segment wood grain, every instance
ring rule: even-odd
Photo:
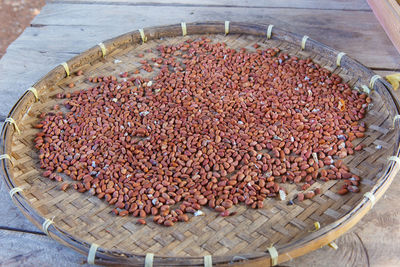
[[[0,181],[0,228],[10,228],[21,229],[31,231],[39,231],[20,211],[12,202],[8,192],[9,191],[4,184],[3,178]]]
[[[356,233],[352,231],[338,238],[335,242],[339,247],[339,249],[335,250],[328,246],[325,246],[317,250],[288,262],[284,263],[283,262],[283,266],[288,266],[292,267],[301,266],[317,266],[332,267],[339,266],[343,267],[364,266],[369,266],[368,261],[370,260],[365,252],[363,245]]]
[[[378,20],[381,24],[396,48],[399,53],[400,51],[400,7],[399,3],[394,0],[367,0]]]
[[[60,267],[77,266],[90,266],[86,264],[82,264],[85,260],[84,256],[77,253],[71,249],[63,246],[55,241],[45,236],[35,235],[31,234],[0,230],[0,266],[56,266]]]
[[[37,51],[25,49],[14,49],[10,48],[0,61],[0,97],[1,101],[0,110],[0,117],[5,118],[14,104],[18,99],[34,82],[38,80],[52,69],[62,62],[68,60],[75,55],[70,53]]]
[[[119,32],[114,25],[124,28],[129,26],[131,30],[145,27],[178,23],[182,21],[191,22],[223,20],[272,24],[288,30],[309,36],[338,50],[344,51],[359,60],[368,67],[390,69],[399,67],[400,57],[395,50],[371,11],[314,10],[278,8],[261,8],[253,9],[243,8],[217,7],[213,8],[201,7],[194,8],[188,7],[120,6],[118,5],[106,7],[97,5],[49,4],[42,10],[44,14],[35,18],[32,25],[53,26],[61,25],[82,27],[74,30],[83,29],[78,38],[82,41],[86,38],[83,26],[101,26],[104,30],[98,29],[99,33],[104,32]],[[380,54],[374,53],[376,47],[380,48]],[[165,16],[157,16],[153,14],[169,14]],[[101,17],[97,12],[103,8]],[[113,26],[112,31],[106,26]],[[63,33],[63,27],[58,30]],[[57,41],[51,44],[62,43]]]
[[[400,240],[400,213],[399,209],[400,197],[400,175],[397,175],[383,197],[379,200],[370,212],[348,233],[339,238],[336,243],[340,246],[338,250],[334,250],[328,247],[324,247],[318,250],[295,259],[291,262],[283,264],[286,266],[318,266],[323,263],[324,266],[397,266],[400,261],[400,244],[398,240]]]
[[[131,6],[111,5],[106,8],[94,4],[90,5],[64,4],[48,4],[33,22],[33,27],[27,29],[8,49],[6,54],[0,62],[0,95],[5,99],[4,104],[0,106],[0,115],[6,115],[14,102],[29,86],[58,64],[104,40],[131,30],[147,26],[159,25],[175,23],[182,21],[193,21],[223,19],[248,21],[267,24],[271,23],[311,37],[339,50],[344,51],[367,66],[380,69],[392,69],[399,68],[400,57],[383,31],[371,12],[359,11],[337,11],[275,8],[271,9],[265,8],[250,9],[242,8],[209,8]],[[168,16],[154,16],[154,14],[168,14]],[[380,47],[380,53],[375,53],[376,47]],[[98,16],[98,10],[102,10],[102,16]],[[363,43],[363,49],[359,48]]]
[[[219,0],[221,1],[207,0],[200,1],[192,0],[155,0],[151,1],[137,0],[63,0],[56,0],[53,2],[57,3],[94,4],[92,3],[107,5],[133,5],[138,6],[142,5],[155,6],[163,5],[170,6],[207,6],[212,7],[216,6],[243,7],[253,8],[266,7],[276,8],[276,7],[299,8],[315,9],[358,10],[369,10],[368,4],[363,0],[354,0],[350,1],[336,0],[295,0],[297,1],[289,0],[271,0],[267,1],[261,0]]]

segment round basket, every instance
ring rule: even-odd
[[[388,188],[400,165],[399,152],[399,106],[387,83],[364,66],[349,57],[305,36],[294,34],[272,26],[242,23],[206,22],[154,27],[128,33],[107,41],[88,50],[55,68],[39,81],[21,97],[12,109],[2,130],[1,164],[4,178],[14,202],[26,217],[55,240],[88,256],[88,263],[144,266],[192,266],[231,265],[268,266],[287,261],[328,244],[351,228],[365,215]],[[205,216],[194,217],[187,223],[179,223],[172,227],[166,228],[151,222],[144,226],[135,224],[136,220],[132,216],[118,217],[111,213],[113,206],[87,193],[82,194],[72,189],[65,192],[59,189],[58,183],[42,176],[37,152],[34,147],[34,138],[38,130],[33,127],[39,122],[38,115],[61,101],[54,96],[59,93],[70,92],[90,87],[86,77],[114,75],[140,67],[138,54],[145,53],[145,60],[155,56],[147,51],[161,44],[174,44],[204,35],[216,42],[225,42],[229,47],[253,49],[252,44],[258,43],[261,49],[277,47],[283,51],[301,58],[311,58],[318,64],[339,75],[354,89],[367,91],[372,99],[367,115],[363,120],[367,126],[365,137],[354,141],[354,145],[363,144],[363,150],[345,158],[344,162],[349,166],[351,172],[361,177],[360,192],[341,196],[336,193],[339,187],[336,180],[326,182],[318,181],[311,188],[320,187],[322,194],[290,206],[278,199],[266,199],[263,209],[250,209],[243,205],[234,206],[237,215],[223,218],[207,208],[203,209]],[[295,185],[287,185],[288,198],[293,199],[298,192]],[[83,70],[84,76],[74,75],[77,70]],[[67,86],[71,81],[77,86],[72,89]],[[320,228],[315,230],[315,222],[319,222]]]

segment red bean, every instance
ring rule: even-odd
[[[367,104],[373,101],[367,95],[354,91],[337,76],[311,61],[292,57],[276,49],[265,49],[256,43],[257,52],[230,49],[227,45],[201,38],[175,45],[158,47],[158,56],[151,59],[141,59],[139,69],[126,70],[115,76],[90,77],[91,87],[80,91],[57,93],[55,111],[40,116],[35,126],[40,132],[33,141],[39,153],[40,166],[45,169],[44,176],[61,182],[61,173],[78,181],[74,188],[80,192],[88,191],[116,206],[115,213],[124,216],[130,213],[134,216],[143,218],[152,214],[156,223],[171,227],[176,221],[189,221],[188,213],[195,213],[207,205],[221,214],[232,215],[227,211],[234,205],[244,203],[252,208],[263,208],[263,200],[268,197],[275,197],[286,182],[299,184],[306,191],[316,180],[345,179],[353,181],[337,193],[358,192],[359,177],[354,176],[340,159],[363,149],[361,145],[354,146],[351,141],[365,136],[366,126],[357,119],[364,117]],[[299,202],[321,192],[317,190],[297,194]],[[140,69],[151,72],[151,80],[140,76]],[[68,113],[58,110],[62,102]],[[75,84],[71,83],[67,86],[73,90]],[[79,69],[75,74],[84,75]]]

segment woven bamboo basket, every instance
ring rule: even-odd
[[[319,248],[333,241],[357,223],[386,191],[398,170],[399,161],[399,125],[396,121],[400,108],[387,83],[358,62],[316,41],[272,26],[241,23],[208,22],[186,24],[186,37],[181,24],[143,29],[147,42],[142,42],[140,31],[134,31],[107,41],[88,50],[55,68],[33,86],[37,91],[38,101],[32,90],[28,90],[18,101],[9,113],[9,118],[13,119],[19,131],[11,121],[3,125],[1,154],[5,155],[1,161],[1,170],[14,202],[25,216],[38,227],[45,230],[51,238],[89,257],[87,262],[106,265],[163,266],[190,266],[233,265],[268,266],[287,261]],[[37,130],[32,127],[39,121],[38,114],[47,111],[59,101],[54,95],[91,87],[85,77],[113,74],[117,76],[120,72],[132,70],[140,66],[138,54],[143,53],[148,60],[155,55],[144,51],[162,44],[173,44],[206,35],[216,42],[224,42],[232,48],[254,49],[251,45],[257,42],[262,48],[277,47],[283,51],[301,58],[312,58],[315,62],[339,75],[354,89],[370,90],[372,100],[367,116],[363,119],[367,126],[365,138],[355,140],[354,144],[364,144],[363,150],[345,158],[344,162],[350,167],[350,171],[362,178],[361,192],[338,196],[338,181],[316,182],[312,187],[321,187],[322,194],[291,206],[277,199],[267,199],[262,209],[250,209],[242,205],[234,207],[237,215],[229,217],[221,217],[211,210],[204,208],[205,216],[194,217],[187,223],[177,223],[174,227],[165,228],[150,222],[145,226],[135,224],[136,219],[131,216],[119,217],[111,214],[112,206],[88,193],[81,194],[71,188],[65,192],[58,188],[58,183],[43,177],[33,139]],[[285,185],[290,200],[298,193],[295,185]],[[85,75],[77,76],[73,73],[82,69]],[[314,222],[319,222],[321,229],[315,230]],[[71,89],[66,85],[75,82],[76,87]]]

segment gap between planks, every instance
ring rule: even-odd
[[[0,230],[6,231],[19,232],[30,234],[40,235],[45,236],[46,234],[42,232],[38,231],[29,230],[27,229],[17,228],[5,226],[0,226]]]
[[[353,0],[349,1],[333,0],[301,0],[297,1],[287,0],[271,0],[267,1],[259,0],[250,1],[234,0],[221,0],[217,1],[209,0],[205,0],[200,2],[195,0],[157,0],[153,1],[121,0],[56,0],[51,3],[60,4],[78,4],[101,5],[114,5],[137,6],[159,6],[182,7],[216,7],[261,8],[282,8],[299,9],[322,10],[335,10],[352,11],[356,10],[361,11],[370,11],[370,8],[365,0]]]

